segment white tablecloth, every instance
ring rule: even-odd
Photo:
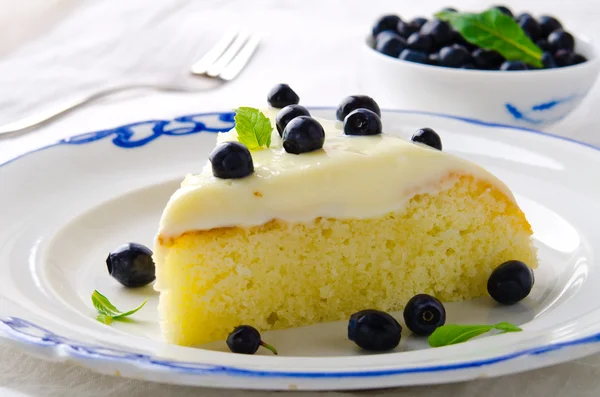
[[[286,82],[293,86],[307,105],[335,105],[343,96],[360,92],[355,45],[377,16],[387,12],[395,12],[405,17],[428,15],[444,6],[451,5],[464,9],[480,10],[488,4],[481,0],[411,2],[407,1],[311,0],[203,0],[89,0],[0,0],[0,122],[9,121],[57,98],[123,81],[160,81],[204,85],[186,76],[188,63],[202,53],[228,28],[240,28],[259,33],[263,39],[260,49],[247,69],[233,82],[217,90],[190,94],[133,93],[112,98],[74,113],[68,117],[32,133],[0,142],[0,162],[17,154],[65,136],[142,119],[167,117],[199,111],[228,109],[240,105],[263,105],[268,88],[276,82]],[[0,396],[78,396],[224,396],[269,394],[264,392],[236,392],[162,385],[98,375],[85,369],[66,364],[53,364],[34,359],[0,343]],[[499,379],[483,379],[462,384],[361,392],[355,394],[385,396],[487,396],[491,397],[530,396],[600,396],[600,355],[574,362]],[[599,32],[600,3],[594,0],[580,0],[568,3],[561,0],[527,1],[529,12],[557,14],[568,27],[596,38]],[[571,116],[551,131],[600,145],[600,114],[592,112],[600,102],[600,93],[597,85],[589,99]],[[525,6],[522,1],[505,1],[515,8]],[[310,393],[331,396],[354,394],[348,393]],[[394,103],[380,103],[385,107],[393,107]]]

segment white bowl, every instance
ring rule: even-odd
[[[597,52],[588,40],[576,37],[576,51],[587,57],[588,61],[578,65],[561,68],[542,70],[514,71],[490,71],[457,69],[426,65],[405,61],[382,54],[371,48],[367,39],[361,55],[362,64],[360,74],[362,89],[385,106],[450,114],[499,123],[539,129],[561,120],[576,108],[588,93],[596,80],[600,66]]]

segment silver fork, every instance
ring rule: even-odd
[[[191,74],[198,76],[203,76],[223,82],[231,81],[241,72],[253,55],[259,44],[259,38],[255,35],[238,32],[233,32],[225,35],[200,59],[193,64],[190,69]],[[26,132],[52,121],[84,105],[104,97],[130,90],[139,89],[148,89],[167,92],[195,92],[200,90],[187,87],[165,84],[130,84],[111,87],[94,92],[81,95],[70,99],[64,102],[18,120],[0,126],[0,138]]]

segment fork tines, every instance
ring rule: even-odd
[[[242,32],[231,32],[222,37],[206,54],[191,67],[191,73],[195,75],[201,75],[220,79],[228,81],[236,77],[248,62],[258,46],[259,42],[259,38],[255,35]]]

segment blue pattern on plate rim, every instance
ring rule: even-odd
[[[554,109],[560,105],[569,103],[578,98],[578,95],[572,95],[567,97],[551,100],[531,106],[530,109],[526,110],[519,109],[517,106],[510,103],[505,103],[505,108],[515,120],[526,122],[535,125],[546,123],[557,122],[563,119],[568,112],[564,111],[558,116],[550,118],[538,118],[539,113]]]
[[[108,361],[114,361],[142,365],[160,370],[174,371],[194,375],[222,374],[232,376],[295,378],[340,378],[375,377],[456,370],[483,367],[530,355],[538,355],[559,350],[568,347],[578,346],[600,342],[600,333],[571,341],[540,346],[490,358],[451,364],[369,371],[304,372],[269,371],[245,369],[229,366],[177,361],[160,359],[149,355],[90,344],[86,344],[58,335],[46,329],[20,318],[12,317],[0,317],[0,330],[4,329],[7,333],[22,342],[43,347],[64,347],[74,356],[89,359]]]
[[[194,375],[220,374],[234,376],[297,378],[332,378],[373,377],[457,370],[488,366],[525,356],[538,355],[566,348],[596,343],[600,343],[600,333],[570,341],[545,345],[485,359],[462,362],[452,364],[402,368],[372,371],[316,372],[295,372],[254,370],[200,363],[166,360],[144,354],[85,343],[61,336],[21,318],[0,316],[0,336],[5,335],[25,344],[46,348],[59,347],[67,350],[72,357],[134,364],[165,371],[173,371]],[[217,132],[229,130],[234,124],[232,112],[215,112],[188,115],[168,120],[150,120],[126,125],[115,128],[78,135],[26,153],[0,165],[5,165],[29,154],[59,145],[80,145],[98,141],[111,137],[114,145],[121,148],[129,149],[141,147],[163,136],[176,136],[193,134],[201,132]],[[546,133],[537,130],[487,122],[475,119],[423,111],[399,110],[383,110],[388,112],[438,117],[460,121],[491,128],[504,128],[542,135],[571,142],[597,150],[600,148],[572,139]],[[152,125],[152,133],[144,138],[134,139],[136,127]],[[330,107],[311,107],[315,110],[335,110]],[[218,124],[209,124],[216,118]]]

